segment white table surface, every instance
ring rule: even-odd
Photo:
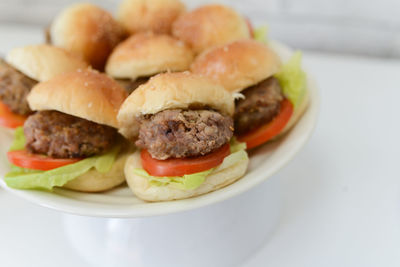
[[[262,249],[254,254],[244,266],[249,267],[264,266],[331,267],[378,266],[400,266],[400,172],[399,168],[400,132],[400,61],[394,61],[366,58],[321,54],[305,52],[305,63],[320,84],[322,102],[319,123],[311,140],[292,162],[274,177],[282,180],[284,203],[280,223]],[[0,266],[82,267],[87,265],[69,245],[62,229],[62,214],[51,210],[33,205],[0,189]],[[4,54],[14,46],[40,42],[42,38],[39,30],[0,25],[1,40],[0,53]]]

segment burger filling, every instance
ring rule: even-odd
[[[187,110],[176,109],[172,110],[165,110],[153,115],[145,115],[139,118],[140,123],[139,138],[136,144],[139,148],[145,149],[150,153],[153,158],[163,160],[170,158],[181,158],[202,156],[212,152],[230,141],[233,135],[233,121],[231,117],[219,113],[211,110]]]
[[[45,43],[48,44],[52,44],[51,31],[51,25],[48,25],[44,30]]]
[[[111,127],[103,125],[56,111],[39,111],[28,118],[24,126],[24,132],[26,140],[26,148],[29,152],[37,154],[43,154],[55,158],[82,158],[87,157],[104,152],[111,147],[116,136],[116,130]]]
[[[241,92],[246,98],[237,100],[235,104],[236,108],[235,109],[234,118],[235,132],[239,135],[243,134],[251,130],[269,122],[280,112],[280,103],[284,98],[281,87],[278,80],[274,77],[271,77],[253,86],[248,88]]]
[[[133,92],[136,88],[143,84],[147,82],[149,78],[147,77],[141,77],[135,80],[127,79],[116,79],[116,80],[129,94]]]
[[[28,77],[11,66],[4,61],[0,59],[0,101],[9,107],[12,112],[22,115],[26,115],[32,112],[29,107],[26,98],[31,89],[38,82]]]

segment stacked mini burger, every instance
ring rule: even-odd
[[[246,143],[248,149],[258,146],[286,132],[300,118],[307,106],[308,100],[308,93],[306,85],[306,77],[301,68],[301,53],[297,53],[283,66],[279,57],[268,45],[254,40],[239,40],[206,51],[196,58],[191,67],[191,72],[203,75],[220,84],[233,94],[240,93],[235,102],[234,122],[236,135],[238,140]]]
[[[188,70],[196,54],[205,49],[234,40],[245,38],[250,38],[250,31],[244,18],[231,8],[219,5],[210,5],[204,6],[184,14],[184,6],[179,0],[153,0],[149,1],[133,0],[124,0],[121,5],[119,11],[119,20],[132,35],[116,47],[108,59],[106,66],[106,72],[126,88],[129,93],[148,80],[151,76],[165,72],[176,72]]]
[[[118,137],[117,128],[117,113],[127,94],[115,81],[103,74],[89,70],[80,70],[60,75],[48,81],[40,83],[34,87],[27,97],[30,108],[36,112],[28,118],[23,127],[16,131],[14,143],[7,155],[9,160],[13,165],[12,171],[6,175],[5,180],[8,186],[20,189],[45,189],[49,190],[55,187],[62,187],[85,192],[97,192],[107,190],[125,182],[123,167],[127,156],[124,141]]]
[[[185,43],[170,36],[165,34],[157,34],[150,32],[138,33],[133,35],[118,45],[111,54],[107,62],[106,69],[106,73],[115,79],[130,93],[140,85],[148,81],[149,77],[159,73],[168,72],[174,72],[188,70],[194,58],[192,51]]]
[[[126,37],[126,33],[122,26],[116,21],[108,11],[89,3],[78,3],[70,6],[57,15],[47,32],[47,41],[56,46],[61,47],[79,56],[94,68],[102,71],[108,57],[116,45]]]
[[[234,111],[234,100],[232,95],[219,85],[203,77],[186,72],[181,73],[167,73],[154,76],[145,84],[138,87],[126,100],[119,111],[118,118],[120,125],[120,131],[125,137],[134,142],[140,149],[130,156],[126,164],[125,173],[128,184],[137,197],[148,201],[162,201],[187,198],[207,193],[232,183],[244,175],[248,164],[248,159],[244,145],[237,142],[233,139],[233,121],[231,117]]]
[[[185,10],[185,5],[178,0],[124,0],[119,7],[118,12],[118,20],[125,29],[131,36],[116,47],[111,54],[107,61],[106,68],[106,73],[117,80],[130,93],[140,85],[146,82],[150,77],[159,73],[183,71],[188,70],[194,58],[192,50],[184,42],[177,39],[170,35],[172,24]]]
[[[170,34],[173,22],[182,14],[185,12],[185,5],[179,0],[123,0],[118,8],[117,17],[118,20],[128,33],[132,35],[142,32],[152,32],[156,34]]]
[[[6,61],[0,60],[0,126],[10,128],[15,128],[23,125],[26,117],[33,112],[29,107],[26,98],[33,87],[39,82],[45,81],[59,74],[79,69],[85,69],[89,65],[79,58],[68,52],[60,48],[48,45],[32,45],[11,50],[7,55]]]
[[[231,8],[221,5],[205,5],[184,14],[175,21],[172,26],[172,35],[188,44],[196,54],[198,54],[210,48],[227,43],[232,41],[251,38],[251,28],[244,17]]]

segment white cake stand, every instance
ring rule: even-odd
[[[0,186],[8,191],[36,204],[74,215],[65,215],[65,231],[71,243],[87,262],[95,266],[230,266],[241,262],[258,248],[271,232],[278,219],[280,203],[279,181],[275,179],[267,179],[289,162],[304,145],[310,136],[315,126],[319,108],[318,90],[312,79],[308,76],[308,88],[310,92],[310,105],[303,116],[291,131],[277,141],[264,145],[250,153],[251,162],[246,175],[234,184],[208,194],[194,198],[177,201],[154,203],[144,202],[135,197],[126,186],[101,194],[80,193],[57,188],[53,193],[33,190],[15,190],[7,187],[3,179],[0,179]],[[10,134],[0,130],[0,178],[9,170],[5,154],[11,142]],[[272,41],[271,44],[285,62],[291,55],[293,51],[281,44]],[[155,216],[150,218],[142,218],[146,216]]]
[[[64,215],[65,232],[71,244],[84,260],[93,266],[103,267],[116,266],[169,266],[214,267],[233,266],[244,261],[261,246],[272,232],[279,218],[281,199],[279,180],[272,178],[253,189],[234,198],[206,207],[174,214],[147,218],[125,219],[108,219],[70,215]]]

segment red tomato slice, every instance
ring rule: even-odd
[[[266,142],[280,133],[284,128],[289,121],[293,113],[293,105],[289,100],[285,99],[281,101],[280,112],[273,120],[266,124],[247,133],[237,137],[240,142],[245,142],[247,146],[247,149],[250,149]]]
[[[60,159],[52,158],[42,155],[32,154],[25,150],[18,150],[16,151],[11,151],[7,152],[7,156],[9,161],[13,164],[19,167],[37,170],[41,170],[45,171],[53,169],[74,163],[81,159]]]
[[[254,26],[253,28],[252,24],[248,18],[245,18],[245,20],[247,24],[250,34],[250,35],[253,40],[255,35],[254,32]]]
[[[3,126],[9,128],[16,128],[23,125],[26,119],[26,117],[21,115],[15,114],[9,109],[10,108],[0,101],[0,126]]]
[[[189,158],[160,160],[152,158],[150,154],[147,150],[142,150],[141,153],[142,166],[150,175],[155,176],[182,176],[186,174],[190,174],[199,172],[204,171],[219,165],[223,162],[224,158],[230,154],[230,148],[229,144],[225,144],[225,145],[213,152],[207,155],[193,158]]]

